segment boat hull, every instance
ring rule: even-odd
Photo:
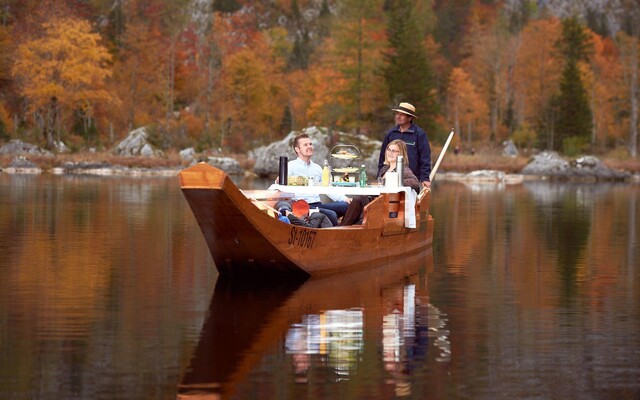
[[[202,163],[180,172],[181,188],[200,227],[219,272],[226,275],[270,276],[283,274],[305,276],[321,276],[372,267],[389,260],[419,252],[432,246],[433,218],[428,214],[429,198],[421,197],[416,207],[417,223],[415,229],[405,228],[401,219],[388,217],[388,210],[379,211],[380,207],[373,207],[366,217],[365,224],[359,226],[316,229],[292,225],[281,222],[256,206],[231,180],[223,171]]]

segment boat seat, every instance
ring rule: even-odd
[[[264,212],[268,215],[272,217],[277,219],[279,215],[279,212],[274,208],[270,205],[266,204],[265,203],[255,199],[251,199],[252,203],[260,210]]]
[[[388,209],[387,194],[382,194],[375,198],[364,207],[363,214],[363,221],[362,226],[369,228],[381,228],[383,223],[383,219],[388,217]]]
[[[383,193],[365,206],[364,213],[363,226],[369,228],[382,228],[382,234],[385,236],[403,233],[406,232],[404,217],[404,193]],[[390,213],[394,213],[395,217],[390,217]]]
[[[383,217],[383,235],[391,235],[403,233],[406,231],[405,224],[405,213],[404,209],[405,205],[405,199],[404,192],[400,193],[390,193],[386,194],[386,199],[388,212],[385,219]]]

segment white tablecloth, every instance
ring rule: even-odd
[[[410,187],[403,187],[389,188],[382,186],[355,187],[333,186],[289,186],[273,184],[269,188],[269,190],[278,190],[282,192],[291,193],[295,195],[323,194],[328,195],[332,195],[341,194],[346,196],[355,195],[366,195],[377,196],[383,193],[394,193],[405,192],[405,204],[404,208],[405,216],[405,227],[410,228],[416,228],[415,204],[417,195]]]

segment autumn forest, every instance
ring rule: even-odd
[[[379,138],[393,123],[390,107],[404,100],[416,105],[419,121],[432,140],[441,141],[452,126],[459,133],[456,140],[464,147],[480,143],[500,144],[509,138],[522,148],[554,150],[570,156],[586,151],[602,154],[615,149],[636,158],[638,129],[640,4],[634,0],[593,1],[549,0],[157,0],[0,0],[0,143],[16,138],[53,148],[61,141],[74,152],[90,147],[107,149],[134,129],[146,126],[155,144],[162,148],[219,148],[228,153],[242,153],[312,124]]]

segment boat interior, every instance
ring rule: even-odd
[[[363,223],[361,225],[339,226],[324,229],[355,229],[378,228],[384,226],[385,232],[397,225],[398,231],[404,231],[404,218],[405,196],[403,192],[397,193],[383,193],[365,206]],[[273,218],[277,219],[279,215],[279,211],[274,208],[275,204],[280,201],[291,201],[295,194],[287,193],[276,190],[242,190],[243,193],[257,208]],[[419,224],[420,218],[427,218],[430,190],[423,190],[417,197],[416,206],[416,223]]]

